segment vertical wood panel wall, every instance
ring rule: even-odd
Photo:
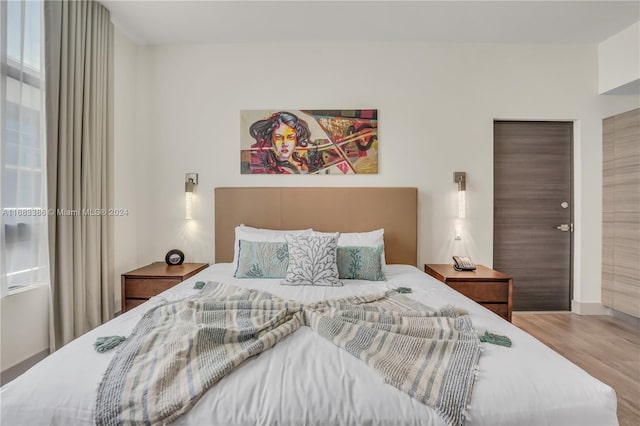
[[[603,120],[603,225],[602,270],[602,304],[635,317],[640,317],[640,109],[636,109]]]

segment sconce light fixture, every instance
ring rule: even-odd
[[[195,187],[198,183],[198,173],[187,173],[185,176],[185,219],[192,219],[193,196],[193,192]]]
[[[458,211],[457,218],[464,219],[466,215],[466,172],[454,172],[454,183],[456,183],[458,187]]]

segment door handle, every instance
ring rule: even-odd
[[[569,231],[573,232],[573,224],[563,224],[559,225],[555,228],[563,232],[569,232]]]

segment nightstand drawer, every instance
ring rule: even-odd
[[[478,264],[476,271],[456,271],[451,264],[425,264],[424,269],[426,273],[438,280],[491,310],[509,321],[511,320],[512,304],[512,278],[500,272]]]
[[[446,282],[450,287],[470,298],[478,302],[505,302],[508,300],[509,292],[509,287],[507,282],[483,282],[477,281],[475,282]]]
[[[149,299],[126,299],[125,302],[125,310],[127,311],[132,309],[142,304],[148,300]]]
[[[508,320],[508,304],[504,303],[500,304],[500,303],[495,304],[487,303],[482,303],[481,305],[495,313]]]
[[[181,282],[181,280],[171,278],[161,279],[127,278],[125,281],[125,298],[150,298],[172,287]]]
[[[164,262],[155,262],[145,266],[128,272],[121,275],[122,313],[141,304],[146,300],[161,293],[203,270],[208,266],[208,263],[184,263],[180,265],[168,265]]]

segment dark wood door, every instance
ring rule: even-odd
[[[513,277],[513,310],[570,310],[572,281],[572,137],[573,122],[535,122],[495,121],[494,129],[494,268]]]

